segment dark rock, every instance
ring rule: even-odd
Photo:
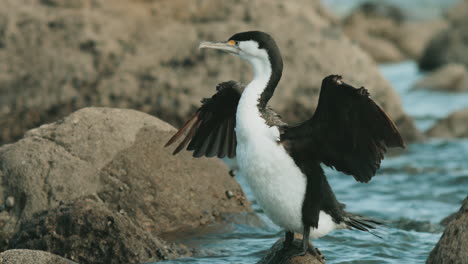
[[[425,134],[430,137],[443,138],[464,138],[468,137],[468,126],[466,125],[468,121],[468,108],[460,110],[450,114],[449,116],[439,121],[429,129]]]
[[[453,220],[456,218],[457,214],[457,212],[454,213],[448,216],[441,220],[440,225],[441,225],[445,227]]]
[[[53,7],[72,8],[83,8],[85,5],[91,1],[85,0],[78,1],[72,0],[41,0],[40,2],[44,5]]]
[[[202,226],[225,221],[225,216],[245,212],[252,212],[250,205],[236,181],[229,175],[225,166],[217,159],[193,159],[188,151],[175,156],[171,154],[172,150],[162,147],[176,130],[168,124],[156,118],[140,112],[132,110],[101,108],[85,108],[74,113],[62,120],[27,132],[24,138],[15,144],[6,145],[0,148],[0,168],[1,174],[0,197],[15,197],[16,201],[13,208],[0,214],[0,233],[4,233],[7,238],[15,232],[18,221],[33,218],[34,214],[52,209],[60,205],[85,197],[98,197],[111,212],[119,212],[127,216],[139,227],[149,234],[157,235],[197,228]],[[225,192],[230,190],[234,195],[231,199],[227,198]],[[1,215],[6,213],[6,220],[2,221]]]
[[[468,196],[464,201],[461,208],[449,223],[439,241],[435,247],[431,252],[427,260],[427,264],[458,264],[468,263],[468,250],[467,252],[468,244]]]
[[[429,221],[421,221],[405,218],[400,218],[400,219],[393,221],[392,220],[392,225],[399,229],[411,231],[422,232],[434,233],[438,233],[443,231],[443,227],[442,226],[438,224],[434,224]]]
[[[5,38],[0,37],[0,41],[4,47],[0,49],[0,85],[3,91],[0,100],[0,142],[10,142],[20,138],[26,130],[61,118],[77,109],[87,106],[107,106],[136,109],[153,114],[179,127],[199,104],[201,98],[211,96],[217,83],[233,79],[245,82],[251,79],[251,71],[239,60],[225,54],[197,50],[198,43],[203,40],[222,40],[239,31],[251,28],[258,28],[272,33],[281,48],[285,65],[285,73],[271,104],[290,122],[300,121],[310,117],[313,112],[322,78],[330,74],[342,74],[348,82],[358,86],[365,85],[393,119],[413,123],[402,110],[399,97],[381,75],[376,64],[362,50],[352,43],[335,26],[336,22],[320,4],[319,0],[281,1],[226,1],[206,0],[201,4],[195,1],[140,1],[118,0],[110,6],[105,0],[73,1],[43,0],[39,1],[21,0],[5,0],[0,11],[0,31],[4,28]],[[407,125],[409,135],[416,133],[414,126]],[[296,116],[298,106],[305,110]],[[255,15],[245,15],[256,9]],[[283,19],[270,19],[279,16]]]
[[[75,262],[71,261],[48,252],[32,250],[22,249],[11,250],[5,251],[0,254],[0,263],[5,264],[52,264],[50,263],[59,264],[76,264]]]
[[[431,40],[435,36],[440,32],[448,27],[448,23],[442,19],[431,19],[433,20],[415,21],[409,21],[403,24],[398,31],[397,37],[394,41],[396,46],[405,54],[405,58],[409,58],[417,60],[422,56],[425,49],[427,45]]]
[[[295,239],[292,247],[289,247],[287,251],[283,250],[283,243],[284,239],[279,239],[268,251],[265,257],[264,257],[256,264],[324,264],[326,263],[323,255],[319,256],[313,256],[309,251],[303,256],[294,256],[298,251],[301,246],[301,239]]]
[[[378,62],[392,62],[401,61],[410,58],[419,58],[422,53],[427,42],[438,32],[447,26],[445,20],[428,20],[420,21],[408,19],[402,10],[398,7],[390,4],[373,2],[365,2],[356,8],[350,15],[343,19],[342,24],[344,31],[351,39],[355,41]]]
[[[468,32],[466,29],[468,26],[468,1],[463,1],[452,9],[456,11],[448,11],[453,14],[448,17],[449,21],[449,26],[431,39],[425,48],[422,56],[418,62],[421,69],[426,70],[432,70],[448,63],[459,63],[468,67]]]
[[[451,63],[440,67],[433,72],[428,75],[414,84],[413,89],[421,89],[436,90],[448,92],[468,92],[468,72],[466,67],[461,64],[457,64]]]
[[[364,2],[357,8],[364,14],[368,17],[375,17],[379,18],[386,17],[395,22],[401,24],[406,20],[406,15],[403,10],[396,6],[386,3]]]
[[[161,260],[190,255],[190,251],[182,247],[165,243],[160,239],[151,235],[140,226],[133,223],[129,217],[108,209],[104,203],[90,200],[81,200],[43,212],[34,214],[32,218],[23,220],[17,233],[10,242],[10,248],[23,248],[43,250],[68,258],[82,264],[91,263],[137,263]]]

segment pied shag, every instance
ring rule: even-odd
[[[320,165],[322,163],[354,177],[358,182],[368,182],[375,174],[388,147],[404,147],[404,143],[395,125],[381,108],[370,97],[365,87],[355,88],[343,81],[340,75],[331,75],[323,79],[318,103],[315,113],[309,120],[297,125],[288,125],[267,105],[282,75],[283,63],[279,49],[271,36],[266,33],[258,31],[236,33],[225,42],[202,42],[199,47],[221,50],[239,57],[249,63],[254,73],[253,80],[245,87],[234,81],[220,83],[217,87],[217,93],[210,98],[202,100],[202,105],[180,130],[167,142],[166,147],[182,137],[183,139],[174,152],[175,155],[188,145],[187,150],[192,151],[194,157],[214,157],[236,159],[239,171],[246,179],[258,203],[270,219],[285,230],[284,248],[290,247],[294,239],[294,232],[303,234],[302,246],[297,255],[304,255],[309,248],[313,254],[318,254],[315,248],[309,246],[309,238],[319,238],[336,229],[355,229],[369,232],[382,222],[377,220],[353,214],[344,210],[344,205],[337,200]]]

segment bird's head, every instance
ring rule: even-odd
[[[279,49],[274,40],[269,34],[259,31],[248,31],[235,34],[226,41],[216,42],[208,41],[200,43],[199,48],[205,48],[221,50],[237,56],[249,62],[253,67],[255,72],[257,66],[258,67],[268,65],[270,69],[281,68],[282,71],[282,58]]]

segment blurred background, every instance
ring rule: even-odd
[[[0,12],[0,145],[14,142],[21,138],[27,130],[58,120],[83,107],[98,106],[134,109],[149,113],[179,128],[199,105],[202,98],[213,95],[217,83],[233,79],[247,83],[251,77],[250,68],[239,60],[218,52],[197,50],[201,40],[225,40],[238,31],[261,30],[271,33],[280,47],[285,63],[283,77],[271,104],[287,122],[298,122],[311,116],[314,111],[322,78],[330,74],[339,74],[355,86],[365,86],[396,123],[408,144],[406,151],[394,153],[385,160],[376,178],[369,185],[357,184],[352,178],[327,170],[331,184],[340,200],[348,205],[350,211],[388,220],[389,225],[382,240],[367,234],[345,231],[336,232],[314,243],[325,254],[328,263],[423,263],[445,230],[440,222],[459,208],[468,191],[468,72],[468,0],[388,0],[384,1],[344,0],[300,0],[296,1],[246,0],[228,1],[206,0],[3,0]],[[227,233],[194,237],[187,243],[198,248],[200,253],[181,261],[185,263],[254,263],[275,242],[280,232],[261,212],[243,180],[239,178],[240,183],[266,225],[258,227],[234,223]]]

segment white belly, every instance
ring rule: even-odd
[[[259,204],[262,208],[267,216],[276,224],[286,230],[298,233],[303,233],[302,212],[302,206],[305,195],[306,184],[306,177],[295,164],[291,158],[281,145],[267,139],[261,140],[256,140],[253,142],[238,142],[237,151],[237,160],[239,164],[240,170],[248,183]],[[344,226],[338,226],[326,212],[320,210],[318,228],[312,228],[310,234],[311,238],[319,238],[338,228],[344,228]]]
[[[294,162],[281,145],[273,141],[269,138],[264,138],[251,141],[238,141],[237,150],[237,159],[241,172],[244,176],[257,200],[267,216],[276,224],[290,231],[302,233],[303,229],[301,212],[306,188],[306,178]]]

